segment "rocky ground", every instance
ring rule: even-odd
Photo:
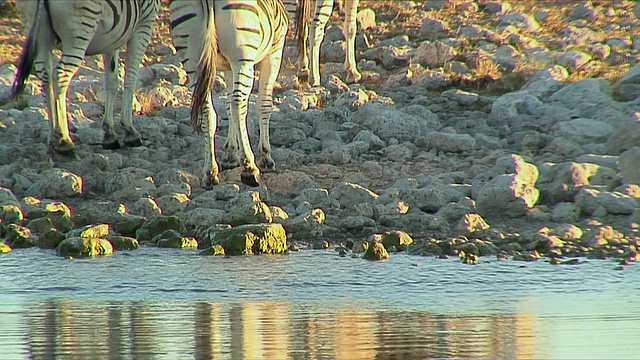
[[[364,78],[359,84],[346,85],[341,79],[344,48],[337,13],[322,49],[323,87],[311,89],[299,86],[295,80],[293,40],[287,47],[270,128],[277,170],[263,175],[263,185],[252,189],[239,184],[239,170],[224,171],[221,184],[207,191],[200,186],[204,141],[188,124],[189,93],[183,85],[186,77],[168,37],[167,16],[164,12],[140,73],[135,125],[144,136],[145,146],[111,151],[100,148],[103,102],[99,59],[89,58],[69,91],[71,120],[79,158],[72,159],[46,153],[48,126],[44,100],[35,77],[18,102],[7,98],[23,36],[11,2],[3,4],[0,31],[3,57],[0,61],[0,200],[0,235],[10,247],[55,247],[62,239],[80,235],[87,225],[105,224],[94,237],[111,239],[136,238],[140,243],[183,247],[211,245],[216,232],[231,225],[271,222],[284,225],[291,246],[338,246],[345,255],[379,239],[387,250],[406,250],[413,254],[436,256],[459,255],[464,262],[475,263],[481,255],[522,260],[550,258],[553,263],[576,263],[575,257],[615,258],[625,266],[638,258],[640,211],[640,121],[640,66],[640,6],[632,1],[361,1],[357,59]],[[229,122],[221,121],[218,144],[223,144]],[[223,109],[227,93],[221,92],[215,103]],[[257,139],[256,117],[252,115],[251,135]],[[179,239],[173,246],[162,241],[171,236]]]

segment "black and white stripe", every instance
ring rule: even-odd
[[[320,47],[325,35],[325,29],[333,10],[334,0],[284,0],[289,16],[295,18],[296,30],[296,36],[298,40],[298,58],[297,62],[298,72],[298,77],[303,81],[307,80],[311,86],[320,86]],[[343,32],[347,45],[347,52],[344,65],[346,76],[345,81],[349,83],[358,82],[362,77],[357,68],[355,57],[356,16],[359,0],[343,0],[342,7],[345,14],[345,19],[343,27]]]
[[[189,86],[193,92],[191,108],[191,124],[198,131],[204,121],[207,135],[207,151],[204,182],[205,188],[217,184],[219,171],[215,155],[215,133],[217,126],[217,115],[212,105],[212,92],[216,70],[228,70],[227,84],[232,86],[228,108],[230,126],[225,148],[228,157],[223,163],[224,167],[243,166],[241,177],[242,182],[255,186],[259,185],[260,173],[249,142],[247,126],[247,113],[254,80],[254,65],[259,64],[258,114],[260,125],[260,138],[259,147],[261,168],[271,171],[274,167],[269,139],[269,121],[272,108],[272,95],[275,82],[279,72],[288,22],[286,11],[281,0],[174,0],[170,2],[172,36],[175,47],[181,53],[185,69],[189,76]]]
[[[125,62],[125,77],[122,112],[122,120],[125,132],[124,144],[132,146],[141,145],[141,136],[132,123],[132,107],[134,92],[137,81],[138,68],[151,37],[152,28],[160,6],[160,0],[18,0],[17,6],[25,12],[25,16],[32,24],[20,59],[12,93],[16,96],[23,90],[26,81],[33,67],[43,84],[43,90],[47,99],[51,130],[49,138],[49,146],[53,151],[63,154],[72,154],[75,146],[70,136],[67,120],[67,94],[71,80],[76,74],[86,55],[103,54],[105,73],[106,102],[103,126],[104,131],[103,148],[119,148],[119,141],[114,130],[113,111],[114,100],[118,90],[118,62],[119,49],[127,44],[127,52]],[[55,47],[61,49],[61,57],[55,66],[52,52]]]

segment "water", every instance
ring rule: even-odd
[[[553,266],[544,262],[528,263],[507,261],[468,266],[455,259],[445,260],[396,254],[383,263],[340,257],[333,251],[305,251],[284,256],[223,257],[202,257],[189,250],[144,248],[131,252],[120,252],[108,258],[66,260],[56,256],[49,250],[19,250],[0,256],[0,359],[363,359],[431,359],[435,358],[502,359],[640,359],[640,268],[634,264],[619,272],[612,261],[592,261],[576,266]]]

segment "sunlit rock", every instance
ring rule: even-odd
[[[377,241],[372,242],[366,250],[363,255],[363,259],[370,260],[381,260],[388,259],[389,255],[383,244]]]
[[[106,238],[112,243],[114,250],[120,251],[121,250],[135,250],[139,248],[139,244],[136,238],[132,238],[134,237],[115,235],[111,235]]]
[[[60,243],[56,249],[57,255],[71,258],[80,257],[92,257],[110,255],[113,253],[113,246],[107,239],[91,238],[72,237],[64,240]]]
[[[6,228],[6,241],[13,249],[20,248],[26,248],[33,247],[37,245],[37,239],[31,232],[29,228],[16,224],[9,224]]]
[[[280,224],[273,223],[271,224],[252,224],[242,225],[232,228],[220,231],[216,233],[215,243],[223,247],[225,254],[230,256],[237,255],[269,254],[283,254],[287,249],[287,236],[284,227]]]
[[[111,231],[110,225],[106,224],[98,224],[94,225],[89,225],[79,228],[71,230],[67,235],[69,237],[96,238],[102,238],[107,236]]]

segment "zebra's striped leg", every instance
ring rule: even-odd
[[[203,111],[204,123],[206,127],[206,132],[207,152],[205,157],[204,172],[204,176],[202,180],[203,186],[206,189],[210,189],[219,183],[219,170],[215,154],[215,133],[217,129],[217,114],[212,105],[212,96],[210,92],[207,97],[207,103]]]
[[[49,139],[49,146],[57,153],[70,156],[74,154],[75,146],[71,138],[69,130],[67,114],[67,96],[70,83],[77,72],[81,63],[84,58],[84,51],[81,56],[75,54],[80,48],[63,48],[61,57],[56,68],[52,81],[48,86],[48,94],[53,98],[53,104],[50,103],[50,112],[52,124],[52,132]]]
[[[229,121],[229,127],[226,141],[224,147],[225,151],[225,155],[223,159],[222,166],[223,169],[233,169],[242,165],[241,164],[238,148],[240,148],[239,134],[236,127],[232,125],[231,118],[231,96],[228,97],[226,104],[227,118]],[[233,84],[233,71],[225,71],[225,79],[227,84]]]
[[[359,0],[345,0],[344,8],[345,10],[345,20],[343,29],[343,33],[346,41],[347,49],[344,67],[346,71],[346,83],[352,83],[357,82],[363,77],[357,69],[355,57],[355,40],[357,24],[356,21],[357,11]]]
[[[248,110],[250,93],[253,86],[254,74],[254,62],[243,59],[231,64],[233,75],[233,90],[230,97],[230,112],[229,116],[230,130],[234,126],[241,150],[241,162],[243,169],[241,175],[241,181],[245,184],[252,186],[258,186],[260,181],[260,172],[255,162],[255,158],[249,140],[247,121],[247,114]],[[234,157],[239,149],[229,146],[227,149],[229,156]],[[230,134],[228,144],[234,145],[233,137]]]
[[[105,149],[117,149],[121,147],[114,129],[113,111],[114,103],[118,90],[118,86],[119,50],[114,51],[103,55],[104,71],[104,77],[106,97],[104,116],[102,127],[104,132],[102,143],[102,147]]]
[[[308,44],[309,32],[309,27],[305,20],[305,24],[298,24],[295,26],[300,26],[304,28],[299,36],[303,39],[299,40],[299,45],[297,61],[297,75],[299,83],[308,83],[309,79],[309,48]],[[312,1],[310,0],[297,0],[300,1]]]
[[[55,146],[56,143],[57,145],[56,136],[59,132],[57,127],[58,122],[53,119],[57,113],[55,107],[55,94],[53,72],[53,68],[52,49],[43,45],[43,46],[37,49],[36,59],[34,63],[34,69],[42,83],[42,90],[45,95],[50,127],[48,145],[49,151],[53,153],[57,153]],[[72,146],[70,152],[66,153],[66,155],[72,155],[73,151],[73,143],[71,143]],[[45,41],[40,43],[47,44]]]
[[[278,75],[281,63],[282,55],[282,47],[276,49],[260,63],[259,87],[258,92],[258,104],[260,132],[260,138],[258,147],[260,152],[260,158],[259,163],[261,168],[266,171],[271,171],[275,170],[275,163],[271,155],[271,147],[269,137],[269,126],[270,116],[273,109],[273,101],[272,97],[274,85]]]
[[[125,136],[123,141],[126,146],[142,146],[141,134],[133,127],[132,117],[134,93],[137,83],[139,67],[141,63],[143,54],[146,50],[151,37],[153,21],[140,24],[136,32],[127,43],[127,52],[125,60],[125,78],[122,104],[122,124],[125,132]]]
[[[312,86],[320,86],[320,48],[324,37],[326,25],[331,15],[333,7],[333,0],[318,0],[318,7],[314,17],[312,26],[310,26],[309,41],[310,57],[310,75],[309,84]]]

